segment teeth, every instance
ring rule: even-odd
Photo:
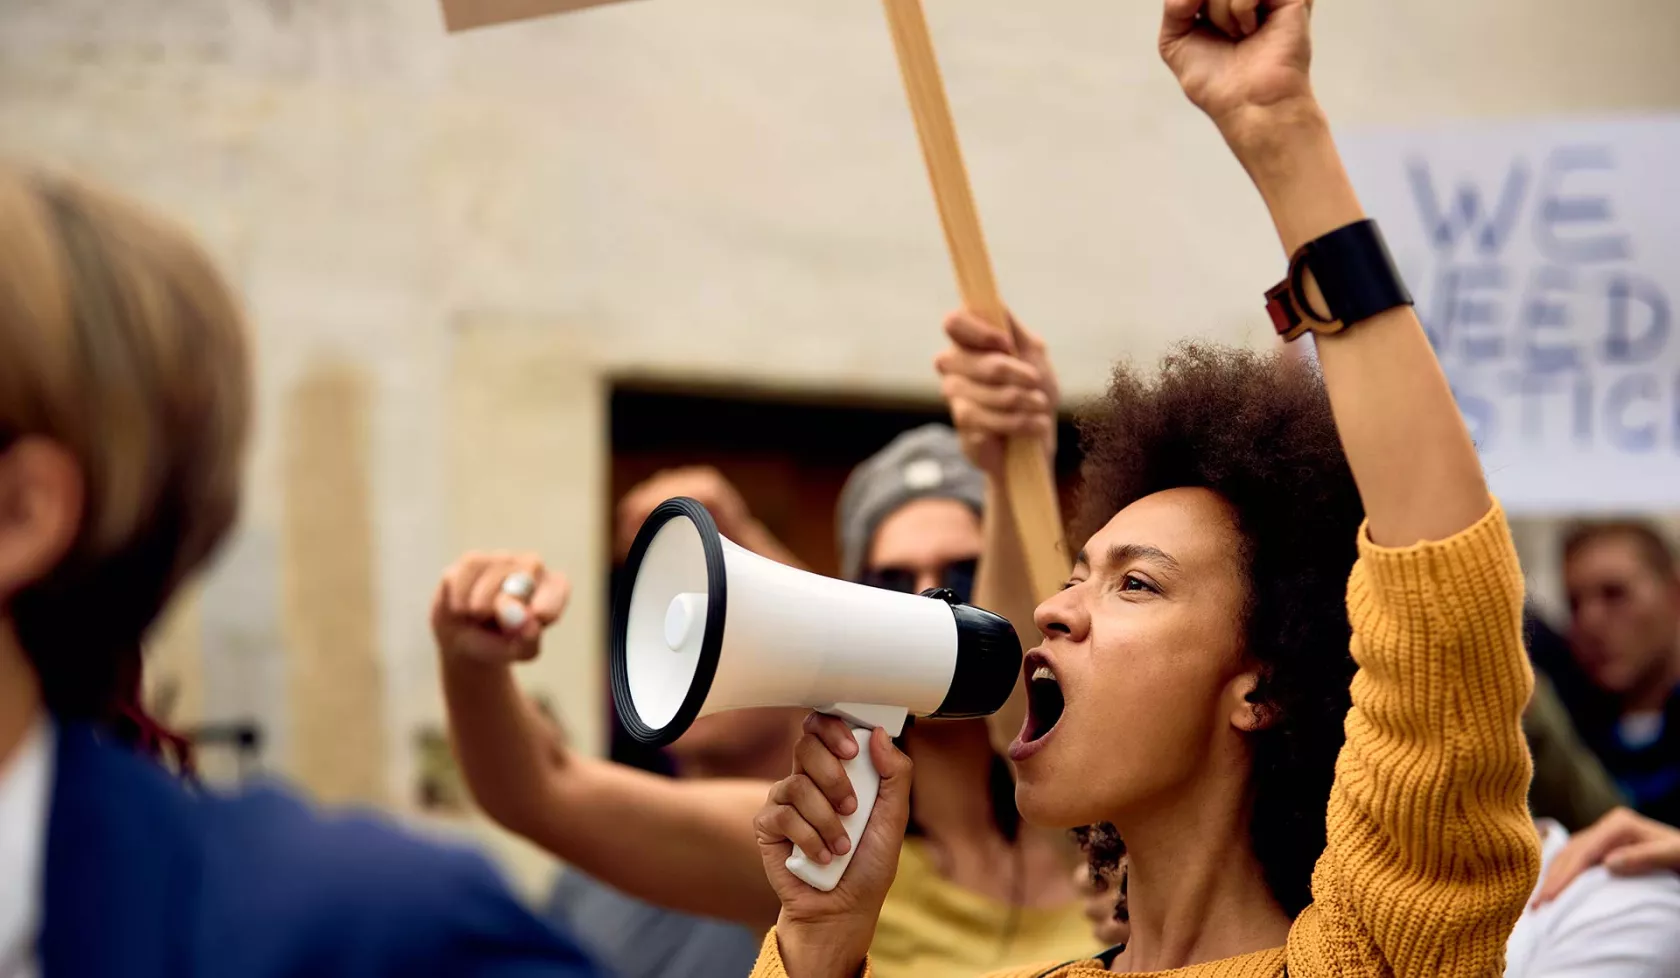
[[[1054,682],[1056,677],[1052,669],[1047,665],[1039,665],[1033,672],[1030,677],[1031,681],[1048,680]]]

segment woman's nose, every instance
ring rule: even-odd
[[[1087,622],[1078,594],[1078,586],[1060,591],[1040,604],[1035,611],[1034,621],[1039,631],[1047,637],[1062,635],[1078,641],[1082,638]]]

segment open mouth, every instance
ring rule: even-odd
[[[1027,716],[1021,737],[1022,742],[1029,744],[1041,739],[1050,733],[1062,717],[1065,707],[1065,700],[1054,671],[1046,658],[1036,652],[1028,655],[1023,667],[1027,683]]]

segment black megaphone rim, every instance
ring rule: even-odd
[[[610,677],[614,702],[620,724],[637,741],[655,747],[667,746],[682,736],[698,717],[709,693],[719,664],[726,618],[727,593],[726,566],[722,539],[712,516],[701,503],[689,497],[677,497],[660,504],[642,525],[631,548],[626,564],[626,586],[615,596],[610,637]],[[627,660],[629,617],[642,561],[657,534],[669,521],[686,517],[698,531],[706,564],[707,582],[707,611],[698,663],[685,698],[671,721],[657,729],[644,722],[636,708],[629,681]]]

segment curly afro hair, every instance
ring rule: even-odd
[[[1261,680],[1251,696],[1270,722],[1249,737],[1253,760],[1251,843],[1273,895],[1292,917],[1310,903],[1310,872],[1326,844],[1326,812],[1336,757],[1343,742],[1353,672],[1344,592],[1354,562],[1363,507],[1342,449],[1317,367],[1289,357],[1190,343],[1169,354],[1158,378],[1150,383],[1125,367],[1117,369],[1109,392],[1081,421],[1085,455],[1074,539],[1085,540],[1127,505],[1154,493],[1183,486],[1211,489],[1235,510],[1251,592],[1244,612],[1245,651],[1261,668]],[[1106,824],[1076,833],[1091,855],[1093,871],[1112,872],[1125,849],[1118,831]]]

